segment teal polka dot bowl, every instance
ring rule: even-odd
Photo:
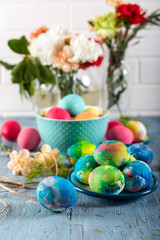
[[[40,136],[44,143],[48,144],[53,148],[58,148],[60,151],[61,155],[66,155],[67,150],[69,147],[77,142],[86,140],[87,141],[91,142],[97,145],[102,141],[105,135],[107,129],[109,118],[109,111],[100,109],[102,113],[102,116],[98,118],[94,119],[84,120],[69,120],[71,121],[65,120],[55,120],[42,117],[45,112],[49,110],[49,108],[44,108],[39,111],[36,115],[36,119],[39,132]],[[91,106],[86,106],[87,109]]]

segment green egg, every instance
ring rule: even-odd
[[[116,195],[120,193],[123,189],[125,185],[125,179],[123,174],[120,170],[115,167],[107,165],[108,166],[103,165],[96,168],[90,173],[89,178],[89,185],[91,189],[95,192],[103,194]]]
[[[131,156],[127,147],[122,142],[113,140],[109,140],[102,143],[98,146],[97,147],[94,152],[94,157],[96,161],[99,165],[110,165],[118,168],[125,165],[129,162],[131,161]]]
[[[93,143],[86,141],[81,141],[79,142],[78,142],[70,147],[69,148],[67,151],[67,158],[69,162],[73,165],[75,165],[76,161],[81,157],[87,155],[93,155],[94,151],[96,147]]]
[[[92,155],[87,155],[85,156],[84,156],[77,160],[77,161],[74,168],[75,175],[77,179],[81,182],[85,184],[88,184],[88,179],[90,174],[95,168],[99,166]]]

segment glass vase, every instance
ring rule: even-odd
[[[57,72],[56,73],[56,83],[59,90],[60,98],[61,99],[67,95],[70,94],[75,93],[75,85],[74,76],[75,72],[71,71],[72,72],[67,72],[59,71]]]
[[[107,108],[110,109],[116,106],[120,114],[121,115],[128,112],[129,108],[130,100],[130,94],[131,96],[130,89],[130,79],[128,63],[127,65],[126,63],[124,54],[120,51],[110,51],[109,61],[108,65],[107,78],[106,82],[107,86],[106,96],[107,100]]]
[[[35,87],[35,92],[33,97],[32,95],[32,101],[35,108],[37,110],[48,107],[53,106],[57,106],[59,101],[59,95],[57,87],[53,85],[49,84],[47,85],[43,84],[40,86],[39,87],[37,83],[37,87]]]

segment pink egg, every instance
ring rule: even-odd
[[[54,107],[52,108],[47,112],[46,117],[47,118],[55,119],[60,120],[71,120],[71,116],[70,116],[69,112],[62,108],[58,107]]]
[[[1,127],[1,133],[2,137],[6,139],[7,140],[14,141],[17,137],[21,129],[20,125],[17,121],[13,120],[8,120],[4,122]]]
[[[107,130],[106,135],[107,138],[107,135],[110,129],[116,126],[123,126],[122,123],[118,122],[120,121],[113,120],[111,121],[109,121]]]
[[[131,130],[123,126],[116,126],[112,128],[108,131],[107,138],[109,140],[116,140],[124,143],[125,144],[131,144],[133,142],[134,138],[134,136]]]
[[[38,147],[39,144],[41,139],[39,133],[36,129],[32,128],[26,128],[22,130],[19,134],[17,139],[17,143],[20,148],[27,149],[30,151],[33,150]]]

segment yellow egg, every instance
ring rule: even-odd
[[[43,113],[43,117],[47,117],[46,116],[48,112],[48,110]]]
[[[132,132],[134,136],[134,142],[138,142],[143,141],[146,139],[147,133],[146,127],[145,127],[143,123],[137,120],[131,120],[126,123],[126,127],[130,129]]]
[[[85,108],[84,112],[91,112],[97,115],[98,118],[100,116],[100,112],[98,108],[93,108],[91,107],[86,109]]]

